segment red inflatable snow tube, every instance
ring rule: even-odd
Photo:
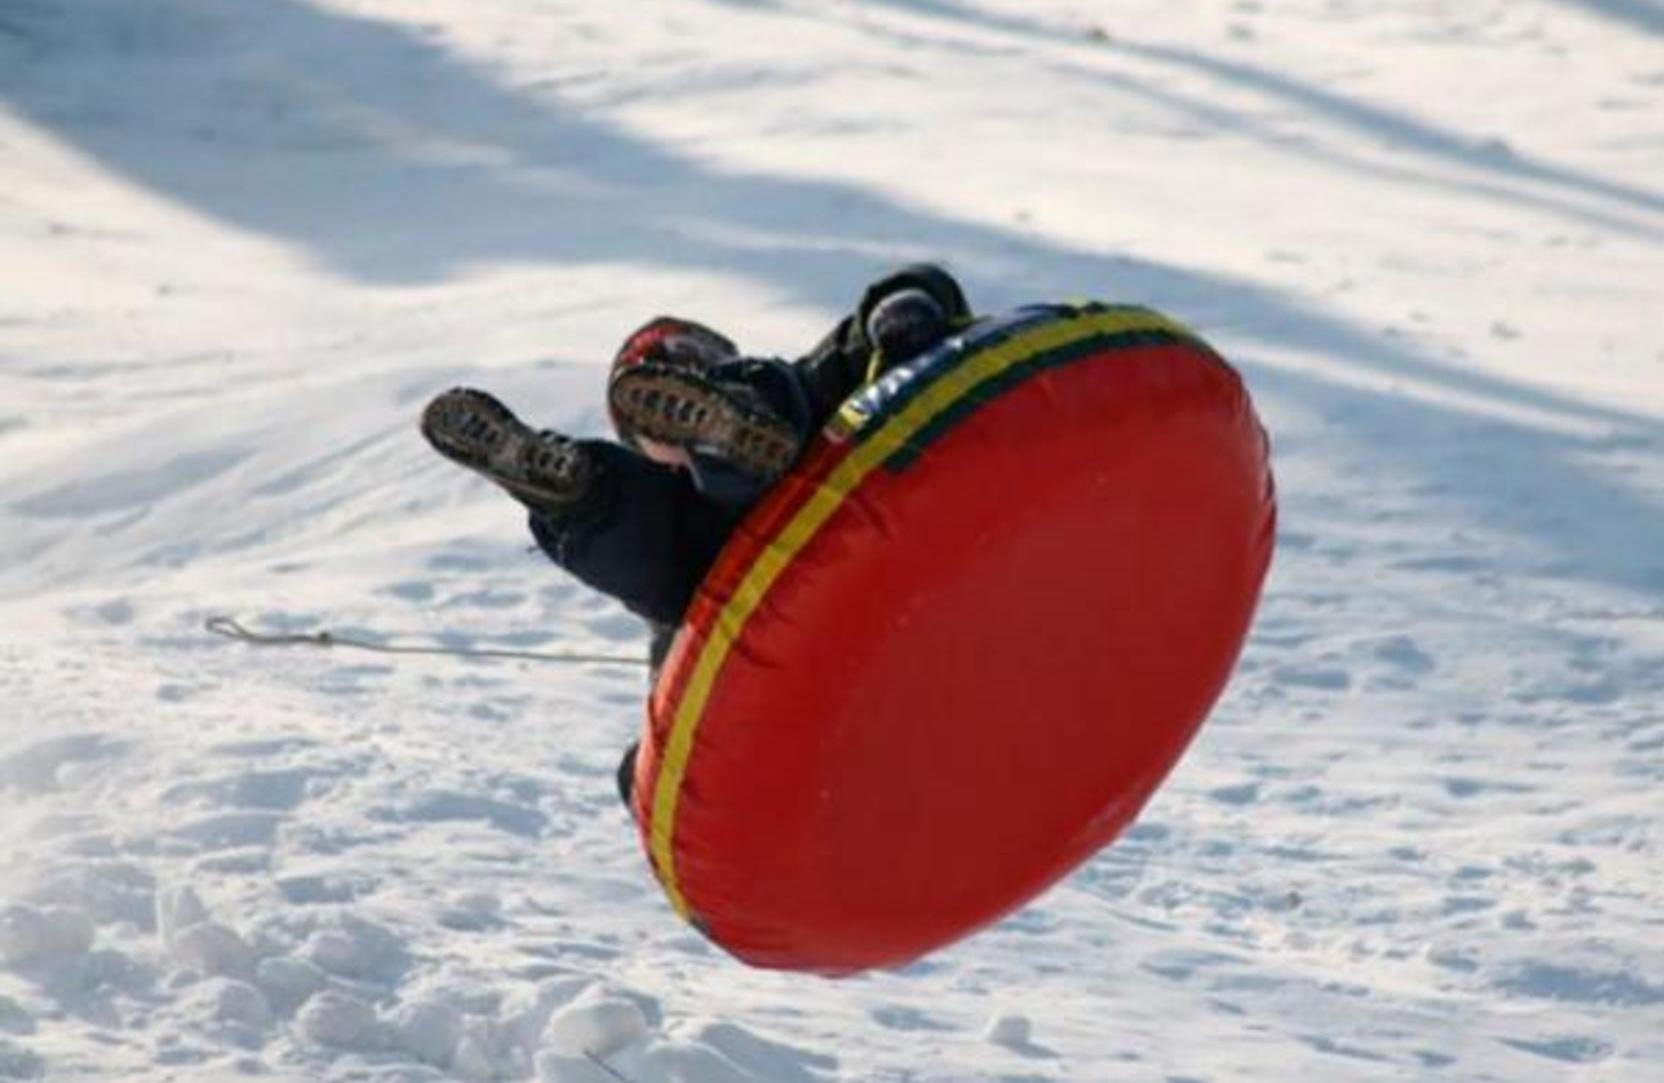
[[[801,463],[744,522],[703,584],[653,692],[635,779],[634,808],[653,867],[676,909],[728,951],[754,965],[838,974],[906,963],[1012,911],[1114,839],[1162,782],[1218,697],[1239,654],[1271,555],[1275,512],[1266,440],[1239,376],[1193,333],[1147,308],[1043,305],[977,324],[853,398]]]

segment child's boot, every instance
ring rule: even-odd
[[[647,362],[616,371],[609,384],[609,407],[619,432],[638,447],[646,440],[717,459],[755,477],[772,479],[785,472],[795,460],[803,442],[797,427],[774,411],[753,389],[740,382],[716,379],[701,370],[677,365]]]
[[[532,431],[495,397],[474,389],[456,388],[439,395],[426,407],[421,422],[422,434],[440,455],[495,482],[528,507],[547,514],[558,514],[569,510],[589,491],[595,467],[581,445],[557,433]]]

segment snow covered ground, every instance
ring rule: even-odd
[[[1656,0],[638,0],[2,0],[0,36],[0,1080],[489,1080],[659,1083],[1659,1079],[1664,1052],[1664,9]],[[981,308],[1082,293],[1154,305],[1201,329],[1245,369],[1273,433],[1284,511],[1278,561],[1242,670],[1201,738],[1125,840],[1014,918],[908,970],[838,982],[745,970],[678,924],[648,873],[611,784],[616,754],[638,725],[641,673],[622,667],[249,649],[204,634],[203,618],[226,612],[265,632],[331,628],[415,645],[640,652],[637,625],[536,558],[509,502],[429,454],[413,425],[426,397],[459,381],[485,384],[540,422],[599,433],[601,365],[623,332],[661,310],[706,318],[758,352],[802,349],[879,269],[914,256],[949,262]]]

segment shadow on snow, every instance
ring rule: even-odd
[[[1254,380],[1275,394],[1360,420],[1340,436],[1381,466],[1425,475],[1428,485],[1458,488],[1454,504],[1477,521],[1502,524],[1554,549],[1570,574],[1653,590],[1664,574],[1634,554],[1662,509],[1613,482],[1599,462],[1603,450],[1664,446],[1664,428],[1654,419],[1586,405],[1445,363],[1249,281],[1050,242],[1019,231],[923,212],[856,185],[718,169],[567,106],[544,85],[516,90],[398,26],[282,0],[235,12],[207,0],[159,0],[136,9],[92,0],[13,4],[0,41],[0,96],[23,116],[133,182],[214,219],[300,247],[349,277],[373,283],[427,282],[474,262],[665,264],[753,278],[832,311],[848,303],[875,256],[943,258],[967,273],[988,308],[1042,296],[1086,293],[1162,306],[1208,332],[1223,329],[1274,350],[1292,348],[1510,407],[1548,411],[1607,429],[1601,441],[1485,422],[1488,441],[1472,447],[1473,417],[1419,401],[1255,368]],[[1236,64],[1165,48],[1120,45],[1122,50],[1246,85],[1479,172],[1512,174],[1636,211],[1660,208],[1658,196],[1506,155],[1489,155],[1422,123]],[[1031,36],[1051,31],[936,0],[868,0]],[[1205,103],[1179,101],[1201,122],[1221,126],[1244,121]],[[1439,456],[1460,445],[1477,458],[1457,473]],[[1161,92],[1116,75],[1109,85],[1150,96]],[[1542,514],[1507,514],[1503,493]]]

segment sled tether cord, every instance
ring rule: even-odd
[[[618,1071],[591,1050],[584,1049],[584,1057],[594,1064],[613,1078],[619,1080],[623,1083],[634,1083],[630,1079]]]
[[[306,646],[321,648],[343,647],[387,654],[411,654],[510,659],[573,664],[606,664],[647,668],[649,664],[645,658],[616,655],[576,653],[554,653],[497,649],[448,648],[382,644],[339,635],[326,630],[296,634],[269,634],[252,632],[230,616],[207,617],[203,625],[208,632],[251,645],[273,647]]]

